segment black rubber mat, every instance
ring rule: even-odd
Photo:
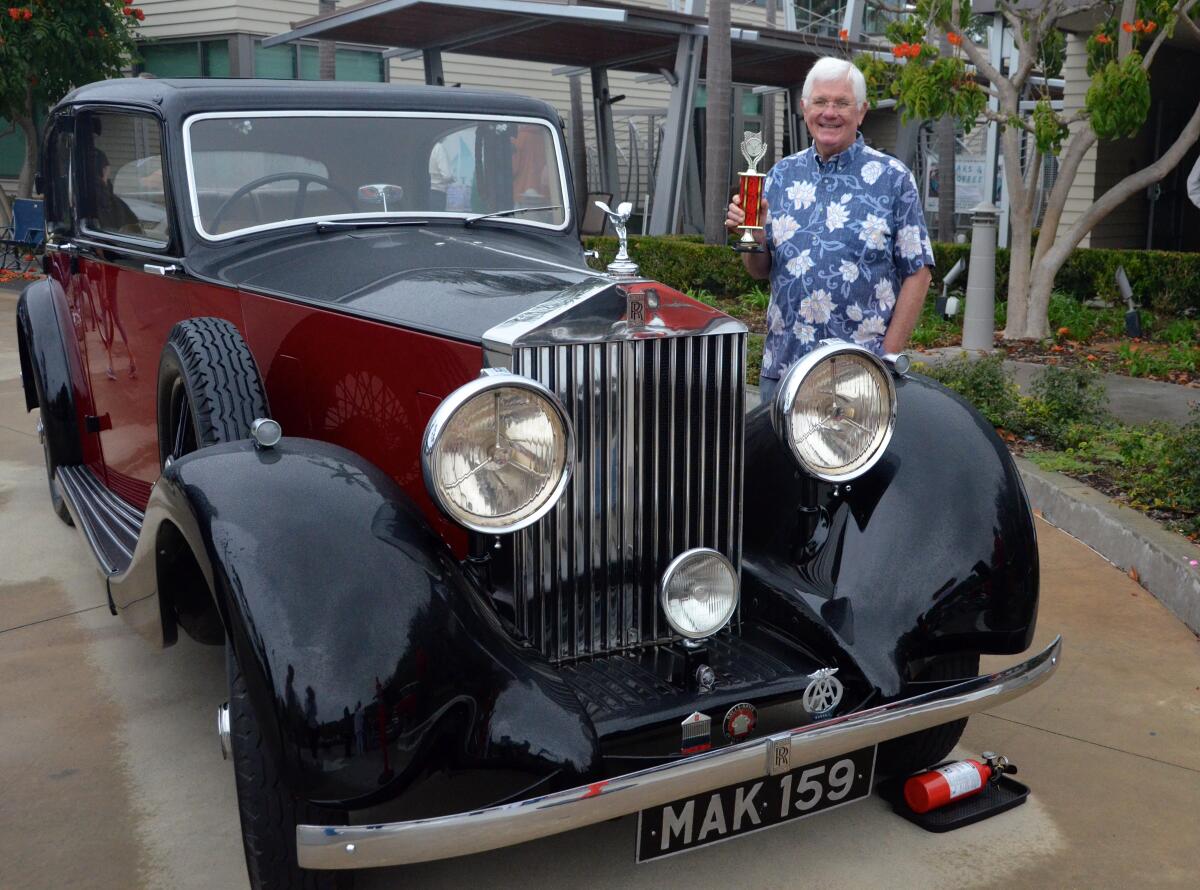
[[[1029,787],[1005,774],[997,783],[987,782],[983,791],[977,795],[922,814],[914,813],[904,800],[903,789],[905,778],[887,780],[878,786],[877,793],[892,806],[894,812],[928,831],[935,832],[946,832],[984,820],[1024,803],[1030,792]]]

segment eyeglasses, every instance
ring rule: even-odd
[[[845,113],[855,107],[853,102],[843,99],[839,99],[832,102],[823,98],[809,101],[804,104],[819,111],[824,111],[831,108],[840,113]]]

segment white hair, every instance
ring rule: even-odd
[[[849,81],[854,93],[857,106],[861,107],[866,101],[866,85],[864,75],[856,66],[849,61],[838,57],[826,56],[817,60],[809,70],[802,87],[802,98],[806,103],[810,98],[814,85],[819,82]]]

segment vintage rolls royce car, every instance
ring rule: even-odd
[[[955,744],[970,713],[1030,690],[1055,670],[1060,643],[1004,672],[977,677],[980,653],[1021,653],[1030,643],[1037,611],[1038,563],[1033,521],[1014,463],[988,424],[951,392],[853,344],[829,341],[790,371],[772,405],[756,405],[746,386],[746,330],[740,322],[638,274],[626,257],[606,275],[586,267],[559,114],[540,101],[442,88],[130,79],[83,86],[49,114],[40,179],[47,206],[46,277],[25,289],[18,306],[20,360],[28,409],[38,415],[54,510],[81,531],[100,565],[111,609],[160,646],[184,633],[226,649],[230,698],[217,706],[221,747],[235,768],[245,852],[254,887],[331,886],[362,868],[465,855],[640,812],[637,852],[645,860],[816,812],[867,795],[876,776],[932,764]]]

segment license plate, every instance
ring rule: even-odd
[[[637,861],[644,862],[686,851],[818,813],[868,796],[872,786],[876,747],[872,746],[778,774],[725,787],[641,811],[638,826]]]

